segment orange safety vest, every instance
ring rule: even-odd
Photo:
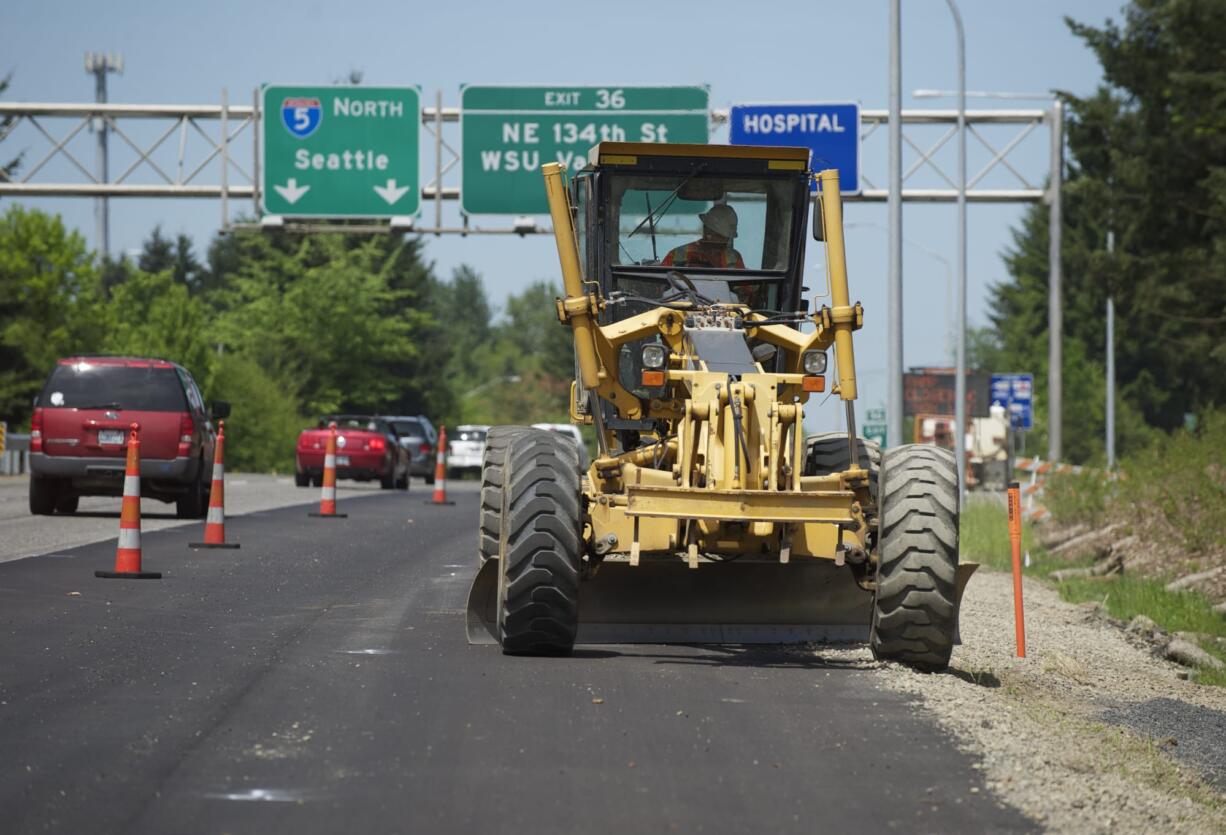
[[[740,254],[731,246],[696,241],[675,248],[668,253],[661,263],[667,266],[695,266],[700,267],[745,269],[745,264]]]

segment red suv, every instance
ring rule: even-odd
[[[103,356],[81,356],[59,360],[38,398],[31,423],[29,504],[32,514],[74,513],[81,495],[122,496],[126,459],[126,446],[131,422],[140,424],[141,496],[175,503],[178,518],[204,518],[212,474],[215,434],[212,420],[227,417],[230,405],[216,401],[208,413],[195,381],[185,368],[161,359]]]

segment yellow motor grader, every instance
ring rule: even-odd
[[[577,366],[570,407],[573,422],[594,426],[599,452],[585,472],[571,437],[524,427],[494,427],[487,436],[481,496],[480,567],[467,604],[470,641],[499,643],[507,654],[566,654],[579,643],[770,643],[868,639],[875,655],[926,670],[944,669],[956,639],[959,595],[974,566],[958,567],[958,478],[952,453],[935,447],[913,445],[884,449],[855,435],[856,381],[852,333],[863,323],[863,309],[848,296],[837,171],[810,172],[806,148],[602,142],[590,151],[589,163],[568,185],[561,165],[542,166],[566,293],[557,303],[558,317],[573,330]],[[808,310],[802,280],[812,182],[817,181],[812,237],[824,242],[830,303]],[[804,409],[814,395],[837,397],[844,404],[846,431],[805,438]]]

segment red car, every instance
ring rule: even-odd
[[[75,513],[81,495],[122,496],[130,423],[140,424],[141,496],[175,503],[179,518],[203,518],[206,512],[212,473],[215,438],[213,421],[229,415],[229,404],[216,401],[208,411],[191,373],[177,364],[161,359],[107,356],[80,356],[59,360],[38,398],[31,422],[29,503],[32,514]]]
[[[357,415],[335,415],[322,418],[316,428],[303,430],[297,442],[295,482],[300,487],[321,484],[325,453],[330,423],[336,422],[338,431],[336,455],[337,478],[364,481],[379,480],[383,489],[409,489],[409,455],[399,442],[397,435],[388,421],[381,417]]]

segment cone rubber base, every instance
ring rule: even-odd
[[[431,499],[423,502],[423,504],[428,505],[455,505],[455,502],[450,500],[442,501],[435,501]]]
[[[189,543],[188,547],[192,549],[237,549],[242,546],[238,543]]]
[[[162,579],[162,574],[159,572],[120,572],[96,570],[94,574],[97,578],[120,579]]]
[[[325,514],[317,512],[309,512],[307,516],[317,518],[348,518],[348,513],[339,513]]]

